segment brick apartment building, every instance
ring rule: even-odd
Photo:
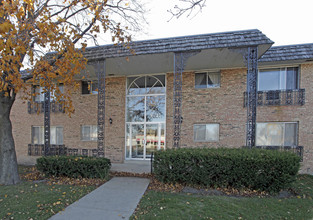
[[[50,127],[50,150],[66,146],[68,154],[100,155],[110,158],[112,162],[121,163],[125,160],[148,160],[154,150],[176,147],[228,147],[257,146],[295,150],[303,156],[301,172],[313,174],[313,87],[313,44],[280,46],[272,47],[273,42],[258,30],[239,31],[134,42],[130,45],[136,54],[131,54],[127,49],[111,45],[87,48],[84,55],[89,61],[87,70],[82,73],[88,79],[81,82],[81,89],[73,94],[73,103],[76,109],[71,118],[64,114],[62,107],[51,100],[49,113],[44,109],[44,94],[34,98],[39,104],[35,106],[17,99],[13,107],[11,116],[18,161],[25,164],[34,163],[36,158],[44,153],[44,130]],[[47,113],[50,117],[49,123],[43,119]],[[41,91],[37,86],[34,90]]]

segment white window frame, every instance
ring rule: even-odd
[[[50,129],[50,144],[63,145],[64,143],[64,127],[62,126],[51,126]],[[44,126],[32,126],[31,129],[31,140],[32,144],[35,144],[34,141],[34,137],[33,130],[34,128],[38,128],[39,130],[38,135],[39,133],[38,142],[38,143],[35,143],[41,145],[44,144]],[[55,136],[56,140],[53,141],[51,138],[51,133],[53,129],[55,129],[55,133],[57,134],[57,129],[62,129],[62,143],[57,143],[58,139],[57,135],[56,135]],[[56,143],[53,143],[54,142]]]
[[[91,141],[96,142],[98,138],[98,126],[96,125],[81,125],[81,141]],[[89,138],[84,138],[83,131],[83,130],[85,127],[89,127]],[[93,140],[92,135],[93,137],[92,132],[92,130],[93,132],[95,128],[96,132],[96,136]]]
[[[167,82],[167,78],[165,73],[161,73],[159,74],[153,74],[133,75],[128,77],[126,81],[125,91],[126,95],[125,116],[125,160],[146,160],[151,158],[146,157],[146,150],[144,150],[144,155],[142,159],[138,158],[134,158],[130,155],[132,155],[132,145],[131,141],[132,133],[132,125],[144,125],[144,137],[146,137],[146,125],[153,124],[159,124],[159,143],[158,149],[166,149],[166,116],[167,102],[166,104],[167,98],[166,88]],[[165,117],[164,121],[156,122],[146,122],[146,108],[147,106],[146,101],[147,97],[152,97],[155,96],[165,96]],[[144,105],[144,109],[145,113],[144,116],[144,120],[139,122],[129,122],[127,119],[127,110],[128,112],[127,103],[127,99],[130,97],[144,97],[145,100]],[[148,87],[151,89],[147,92],[147,77],[157,77],[160,76],[164,76],[164,82],[158,78],[157,81],[165,88],[163,92],[159,93],[150,93],[152,87]],[[138,79],[144,77],[145,77],[145,92],[138,94],[130,94],[129,90],[134,82]],[[161,138],[161,128],[162,124],[164,127],[164,139]],[[134,78],[130,81],[127,81],[131,79],[129,78]],[[129,125],[129,131],[127,129]]]
[[[221,84],[221,72],[219,71],[209,71],[205,72],[196,72],[195,75],[195,89],[201,89],[216,88],[220,88]],[[200,85],[196,85],[196,75],[198,74],[206,74],[206,86],[204,87],[200,87]],[[218,78],[219,82],[218,84],[209,85],[208,82],[208,78],[210,74],[214,74],[218,75],[219,79]]]
[[[194,124],[193,127],[193,136],[194,142],[219,142],[220,130],[220,124],[216,123],[208,123],[206,124]],[[217,137],[212,138],[214,139],[207,137],[206,136],[204,140],[202,140],[196,139],[195,126],[205,126],[206,128],[205,134],[207,134],[207,127],[211,125],[216,126],[217,126]]]
[[[256,143],[257,141],[257,137],[258,133],[257,129],[258,124],[284,124],[283,130],[283,134],[281,135],[283,135],[282,140],[283,138],[283,143],[285,143],[285,125],[288,124],[295,124],[296,126],[295,141],[295,145],[291,145],[293,146],[297,146],[298,144],[299,128],[299,123],[297,122],[257,122],[256,127]],[[260,145],[257,143],[255,144],[258,146],[273,146],[271,145]],[[280,146],[285,146],[284,144],[282,145],[277,145]]]
[[[274,70],[276,69],[279,70],[279,88],[276,90],[286,90],[287,82],[287,69],[290,68],[297,68],[297,82],[296,89],[299,89],[300,85],[300,67],[298,66],[288,66],[284,67],[280,67],[264,68],[258,70],[258,75],[257,90],[260,91],[273,91],[271,90],[260,90],[260,79],[259,81],[260,76],[260,72]]]

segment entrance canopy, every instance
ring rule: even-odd
[[[184,71],[195,70],[233,68],[245,67],[244,56],[246,48],[255,46],[258,47],[258,59],[272,46],[273,42],[257,29],[250,30],[198,35],[170,38],[132,42],[129,47],[134,51],[134,55],[125,47],[113,45],[107,45],[103,46],[86,48],[84,55],[90,62],[102,60],[106,59],[106,76],[120,76],[144,74],[174,72],[174,53],[183,52],[194,51],[195,55],[189,58]],[[89,72],[93,74],[92,66]]]

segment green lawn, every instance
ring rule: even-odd
[[[62,210],[67,206],[93,190],[97,187],[93,186],[82,186],[60,185],[50,185],[44,182],[38,183],[23,181],[19,184],[10,186],[0,186],[0,219],[47,219],[56,213]],[[26,171],[24,170],[20,170],[20,174]]]
[[[292,188],[298,193],[298,196],[282,199],[272,197],[270,198],[246,197],[209,196],[205,196],[190,194],[174,193],[170,193],[150,191],[145,194],[139,205],[139,209],[131,219],[217,219],[305,219],[313,219],[313,176],[303,175],[299,175],[297,181]]]

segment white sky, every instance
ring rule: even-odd
[[[174,18],[170,21],[171,15],[167,10],[173,7],[173,2],[178,2],[178,0],[149,0],[146,7],[151,10],[146,16],[148,24],[143,33],[137,33],[132,40],[140,40],[190,35],[209,33],[224,32],[249,29],[258,29],[275,42],[275,45],[282,45],[308,43],[313,43],[313,0],[207,0],[206,6],[202,11],[192,18],[187,18],[183,16],[178,19]]]

